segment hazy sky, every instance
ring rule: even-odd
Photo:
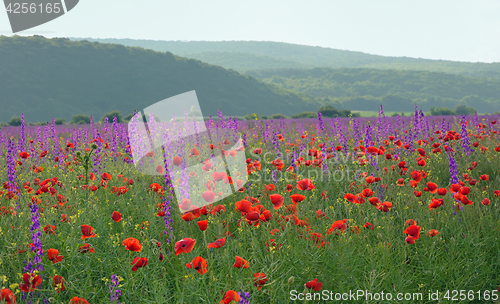
[[[265,0],[244,1],[240,0],[144,0],[140,1],[122,0],[81,0],[74,9],[56,20],[17,34],[22,35],[39,34],[50,37],[130,38],[135,39],[208,41],[235,40],[274,41],[358,51],[373,54],[477,62],[500,62],[500,0],[341,0]],[[0,34],[12,35],[6,11],[1,11],[0,16]]]

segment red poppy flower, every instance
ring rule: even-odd
[[[85,299],[77,297],[73,297],[70,302],[70,304],[91,304]]]
[[[323,283],[319,282],[317,282],[317,279],[315,279],[305,284],[307,288],[312,289],[315,291],[320,291],[322,289]]]
[[[405,240],[408,244],[413,244],[415,243],[415,239],[411,236],[407,236]]]
[[[303,179],[298,181],[297,182],[297,189],[300,190],[311,190],[315,189],[315,185],[312,183],[310,179]]]
[[[122,245],[124,245],[126,250],[135,251],[135,252],[139,252],[142,250],[142,246],[137,238],[130,237],[126,239],[125,239],[122,241]]]
[[[246,219],[250,221],[254,221],[259,219],[260,215],[259,213],[255,211],[250,211],[252,212],[247,213],[245,217]]]
[[[393,206],[391,202],[386,201],[382,203],[376,208],[379,210],[384,212],[388,212]]]
[[[200,211],[196,209],[196,211],[191,212],[187,212],[183,214],[181,214],[181,218],[186,221],[191,221],[195,219],[200,217],[200,213],[197,211]],[[163,210],[162,213],[164,213]]]
[[[253,274],[254,280],[254,285],[258,287],[258,290],[260,290],[262,286],[260,286],[266,284],[267,278],[265,274],[266,273],[255,273]]]
[[[415,225],[416,225],[416,221],[412,219],[407,219],[409,220],[406,220],[404,225],[406,226]]]
[[[469,194],[470,192],[470,188],[468,187],[461,187],[459,191],[461,194],[465,196]]]
[[[338,230],[342,233],[347,229],[346,219],[342,219],[344,220],[338,220],[333,223],[331,227],[330,229],[329,227],[328,233],[331,235],[333,231]],[[335,233],[338,234],[338,232]]]
[[[190,151],[190,153],[189,157],[195,156],[199,156],[200,154],[200,153],[196,148],[192,148]]]
[[[42,158],[48,155],[48,151],[43,151],[39,153],[39,157]]]
[[[356,226],[352,226],[351,229],[352,232],[358,234],[360,234],[360,229]]]
[[[283,169],[284,165],[284,163],[279,159],[277,159],[271,162],[271,164],[275,166],[277,169],[281,171]]]
[[[289,197],[291,198],[293,203],[295,204],[299,202],[301,202],[306,199],[306,196],[299,194],[294,194]]]
[[[443,199],[432,199],[432,201],[429,205],[429,209],[435,209],[444,204],[444,203]]]
[[[211,203],[214,201],[215,197],[215,193],[211,191],[205,191],[202,193],[202,197],[206,202]]]
[[[481,203],[485,206],[486,206],[490,204],[490,200],[488,198],[484,198]]]
[[[469,200],[466,196],[463,196],[460,201],[465,205],[469,205],[473,204],[473,201]]]
[[[78,251],[81,253],[94,253],[95,251],[95,249],[90,247],[90,245],[86,243],[84,245],[79,247]]]
[[[235,264],[234,262],[233,267],[240,268],[249,268],[249,266],[248,262],[244,259],[238,256],[236,256],[235,260]]]
[[[37,288],[42,282],[42,278],[38,275],[36,275],[32,273],[24,273],[23,275],[23,279],[24,283],[21,283],[19,286],[23,292],[31,292],[37,289]]]
[[[228,178],[227,173],[223,172],[214,172],[213,174],[212,172],[212,177],[214,182],[221,181]]]
[[[250,212],[252,209],[252,203],[247,200],[243,199],[245,200],[241,200],[235,203],[237,209],[243,214]]]
[[[179,204],[180,205],[178,205],[181,210],[189,210],[191,205],[191,200],[186,198],[183,198]]]
[[[122,214],[118,213],[120,212],[114,211],[113,211],[112,215],[112,219],[116,222],[120,222],[122,218]]]
[[[366,222],[363,227],[366,228],[372,228],[370,229],[374,230],[374,225],[372,223],[368,222]]]
[[[435,194],[436,193],[438,188],[437,184],[436,184],[432,182],[428,182],[426,186],[427,190],[433,194]]]
[[[198,221],[197,224],[198,226],[201,231],[205,231],[207,228],[207,226],[208,220],[201,220],[203,221]]]
[[[96,234],[92,233],[93,228],[91,226],[87,225],[81,225],[82,236],[81,239],[84,240],[86,238],[92,238],[96,236],[94,235]]]
[[[253,153],[256,154],[262,154],[262,149],[260,148],[255,148],[257,149],[253,150]]]
[[[66,215],[68,214],[61,214],[61,222],[68,222],[69,224],[70,220],[68,216]]]
[[[152,190],[157,193],[161,193],[162,191],[162,187],[157,183],[152,183],[148,188],[148,190]]]
[[[212,208],[211,213],[213,215],[217,215],[226,211],[225,207],[222,205],[217,205],[216,207]]]
[[[43,230],[46,234],[50,233],[50,234],[54,235],[55,227],[54,225],[47,224],[43,229]]]
[[[369,198],[368,200],[370,203],[371,204],[374,206],[379,207],[377,206],[381,203],[379,199],[380,198],[374,197]]]
[[[270,199],[273,205],[275,210],[279,209],[283,204],[284,203],[284,199],[282,195],[278,194],[272,194],[271,196],[270,194]]]
[[[237,302],[236,303],[240,302],[240,295],[236,292],[233,290],[228,290],[221,301],[220,300],[219,304],[228,304],[233,302]]]
[[[484,181],[488,181],[489,180],[489,176],[485,174],[483,175],[482,176],[481,174],[480,179]]]
[[[164,172],[164,167],[160,165],[159,164],[155,170],[158,174],[163,174]]]
[[[275,191],[276,187],[272,184],[269,184],[265,185],[265,186],[263,190],[264,194],[266,194],[266,196],[269,192],[274,191]]]
[[[315,218],[316,216],[316,218],[320,218],[324,217],[326,220],[327,218],[324,212],[320,209],[319,208],[316,212]]]
[[[54,264],[62,261],[63,258],[64,257],[59,255],[59,251],[56,249],[48,249],[47,251],[48,255],[48,259],[52,261]]]
[[[455,193],[459,191],[461,187],[461,185],[459,184],[452,184],[450,188],[450,191],[453,193]]]
[[[64,282],[65,280],[62,276],[56,275],[53,279],[53,285],[55,289],[58,293],[65,290]]]
[[[186,264],[186,267],[192,269],[194,269],[198,271],[200,275],[202,275],[207,272],[207,261],[203,258],[199,256],[198,256],[194,258],[193,259],[191,262]]]
[[[440,233],[435,229],[431,229],[428,231],[428,235],[431,237],[438,235]]]
[[[225,238],[220,238],[222,239],[217,239],[215,242],[211,243],[209,243],[207,247],[208,249],[213,248],[219,248],[224,246],[225,242]]]
[[[176,156],[176,157],[173,158],[173,164],[177,166],[179,166],[182,160],[181,157]]]
[[[26,152],[22,152],[19,154],[19,158],[20,157],[24,159],[30,158],[29,157],[30,155]]]
[[[445,188],[440,188],[437,190],[437,194],[442,196],[446,195],[447,191]]]
[[[0,301],[4,301],[7,304],[15,304],[16,298],[16,297],[12,291],[8,289],[4,288],[0,290]]]
[[[192,251],[196,242],[196,240],[191,238],[185,238],[181,240],[177,242],[176,241],[175,248],[176,255],[178,255],[181,253],[188,253]]]
[[[405,229],[404,232],[406,234],[407,234],[412,237],[416,240],[418,240],[421,228],[420,226],[412,225],[411,225]]]
[[[101,178],[103,181],[108,181],[112,179],[112,176],[108,173],[102,173]]]
[[[138,270],[138,268],[146,266],[148,263],[148,262],[147,258],[144,258],[138,257],[134,259],[132,263],[133,267],[132,266],[132,271],[134,271],[134,272]]]
[[[367,188],[368,189],[363,189],[362,192],[363,197],[367,198],[373,195],[374,193],[371,189]]]

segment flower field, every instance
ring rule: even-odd
[[[313,298],[315,294],[347,293],[359,290],[374,293],[422,293],[424,298],[407,303],[439,303],[427,298],[428,293],[438,291],[440,303],[453,302],[451,290],[474,291],[464,302],[493,303],[500,292],[500,141],[498,117],[426,117],[418,110],[413,117],[385,117],[382,110],[378,118],[357,118],[239,121],[222,118],[205,122],[209,135],[192,136],[189,140],[166,141],[166,146],[149,152],[144,138],[131,136],[131,125],[108,122],[74,126],[34,126],[8,127],[0,129],[0,303],[203,303],[290,303],[294,293],[300,303],[329,302],[324,299]],[[388,303],[381,300],[363,298],[342,303]],[[149,136],[163,127],[160,123],[145,131]],[[178,126],[191,123],[187,116]]]

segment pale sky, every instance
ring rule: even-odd
[[[246,0],[144,0],[140,1],[122,0],[80,0],[79,4],[70,12],[46,24],[18,33],[24,36],[37,34],[50,37],[130,38],[135,39],[207,41],[235,40],[274,41],[356,51],[387,56],[396,56],[476,62],[500,62],[500,0],[314,0]],[[12,35],[6,11],[0,11],[0,35]]]

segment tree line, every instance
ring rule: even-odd
[[[322,117],[328,118],[343,117],[358,117],[359,113],[354,113],[346,109],[338,109],[330,105],[320,106],[317,112],[308,111],[288,116],[279,113],[267,116],[265,115],[260,115],[256,113],[243,116],[246,120],[263,119],[281,119],[279,118],[287,119],[292,118],[296,119],[303,118],[318,118],[318,113],[322,113]],[[128,123],[134,114],[129,114],[124,116],[117,110],[104,114],[99,120],[93,119],[93,123],[104,123],[106,118],[108,118],[108,123],[112,123],[115,117],[117,118],[117,123]],[[66,122],[66,119],[60,118],[54,119],[55,125],[69,125],[90,124],[91,116],[84,114],[74,114],[70,121]],[[21,118],[16,116],[11,118],[9,122],[5,123],[0,123],[0,126],[21,126]],[[47,122],[25,122],[25,125],[46,125]],[[144,114],[143,114],[143,121],[149,121]],[[192,115],[197,116],[197,113],[193,113],[189,112],[188,116]],[[154,118],[159,121],[157,117]],[[216,116],[214,119],[218,119]]]

